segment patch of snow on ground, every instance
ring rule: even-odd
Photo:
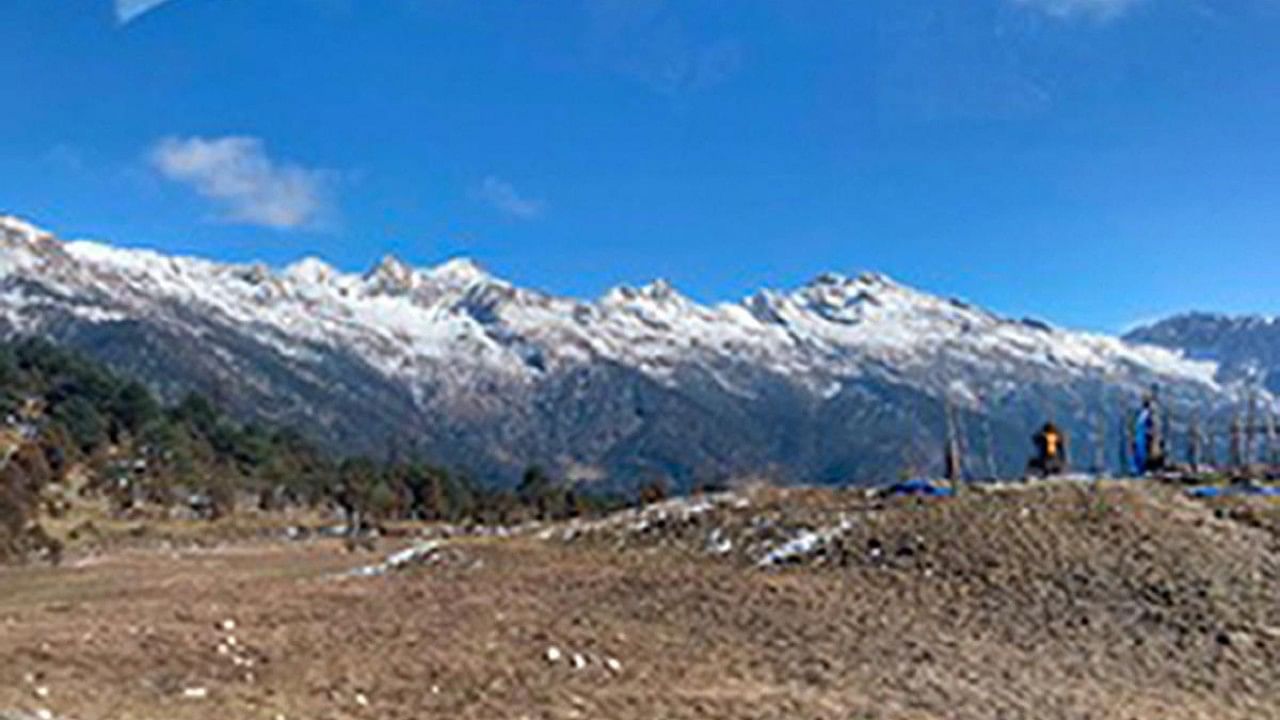
[[[814,555],[830,543],[852,529],[854,523],[848,518],[843,518],[837,525],[817,530],[807,530],[766,553],[758,562],[758,566],[763,567],[779,566],[794,563]]]
[[[385,575],[426,559],[435,553],[443,544],[437,540],[432,540],[417,544],[388,556],[382,563],[363,566],[350,571],[346,575],[357,577],[372,577]]]

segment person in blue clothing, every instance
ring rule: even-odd
[[[1132,454],[1134,475],[1140,475],[1159,471],[1165,468],[1166,460],[1160,422],[1160,413],[1155,388],[1144,398],[1142,406],[1134,418],[1134,444]]]

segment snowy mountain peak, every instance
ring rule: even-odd
[[[887,275],[871,271],[860,272],[855,276],[850,276],[837,272],[827,272],[821,273],[805,284],[801,289],[824,288],[859,288],[908,289]]]
[[[625,306],[639,303],[691,307],[695,304],[682,294],[668,281],[664,279],[657,279],[639,287],[624,285],[617,286],[608,291],[600,300],[603,305],[610,306]]]
[[[885,274],[872,271],[864,271],[857,276],[856,281],[865,285],[885,287],[902,287],[900,283],[896,282],[893,278]]]
[[[431,280],[448,287],[461,288],[481,283],[496,282],[498,280],[472,259],[468,258],[454,258],[427,270],[423,273]]]
[[[413,289],[418,278],[417,272],[413,268],[394,256],[387,254],[375,267],[365,274],[364,279],[369,292],[375,294],[380,293],[392,295],[406,293]]]
[[[638,290],[638,294],[643,297],[658,302],[666,302],[684,300],[684,296],[667,280],[660,278],[641,286]]]
[[[9,215],[0,215],[0,229],[7,237],[24,240],[28,242],[35,242],[41,240],[49,240],[53,238],[52,234],[21,218]]]
[[[282,275],[286,278],[302,284],[319,286],[326,285],[333,281],[339,274],[337,270],[325,261],[315,256],[308,256],[289,265],[283,270]]]
[[[825,272],[818,275],[805,285],[808,287],[825,287],[842,286],[850,282],[849,278],[842,274],[834,272]]]

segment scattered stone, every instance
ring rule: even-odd
[[[196,700],[204,699],[208,697],[208,692],[207,688],[201,687],[189,687],[183,690],[183,697],[187,699]]]
[[[546,649],[545,656],[548,663],[558,663],[562,657],[562,653],[560,649],[554,646],[551,646]]]
[[[362,693],[357,693],[354,698],[357,705],[364,707],[368,707],[370,703],[366,695]]]
[[[622,670],[622,664],[618,659],[611,657],[607,657],[604,662],[607,669],[614,674],[619,674]]]
[[[236,628],[236,622],[232,619],[224,619],[220,625],[222,630],[228,632],[234,631]]]
[[[35,716],[38,720],[54,720],[54,714],[49,710],[45,708],[41,708],[36,711]]]
[[[43,699],[49,698],[50,693],[50,689],[46,686],[37,686],[33,691],[36,697]]]
[[[579,670],[586,667],[587,663],[585,656],[580,653],[574,653],[572,656],[572,665],[575,670]]]

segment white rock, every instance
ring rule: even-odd
[[[225,641],[227,645],[231,647],[236,647],[238,644],[238,639],[234,636],[228,636]]]
[[[207,688],[201,687],[190,687],[183,690],[183,698],[195,700],[204,699],[208,697],[208,692]]]
[[[587,659],[580,653],[574,653],[572,656],[572,665],[574,669],[581,669],[585,668],[587,664]]]
[[[223,643],[219,643],[216,648],[216,652],[220,655],[226,655],[229,653],[230,649],[227,644]]]
[[[551,646],[546,649],[545,656],[546,660],[551,663],[558,663],[562,657],[562,653],[560,649],[554,646]]]
[[[54,720],[54,714],[50,710],[43,708],[36,711],[35,716],[38,720]]]
[[[609,657],[605,659],[605,666],[612,672],[616,674],[622,672],[622,664],[617,658]]]
[[[221,629],[227,632],[235,631],[237,625],[233,619],[226,619],[220,625]]]
[[[362,693],[357,693],[354,698],[357,705],[364,707],[368,707],[370,703],[366,695]]]
[[[39,686],[34,689],[34,694],[38,697],[43,699],[49,697],[50,693],[49,688],[45,686]]]

